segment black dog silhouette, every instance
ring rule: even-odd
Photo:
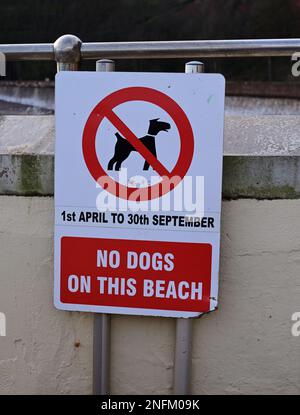
[[[127,159],[131,152],[136,150],[130,143],[117,132],[115,135],[117,138],[117,142],[115,146],[114,154],[108,164],[108,170],[113,170],[113,166],[115,165],[115,170],[120,170],[121,165],[123,161]],[[139,139],[156,158],[156,153],[155,136],[161,131],[167,131],[171,128],[169,123],[165,122],[159,121],[160,118],[149,120],[149,127],[147,135]],[[149,170],[149,164],[146,160],[144,164],[143,170]]]

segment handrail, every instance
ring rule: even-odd
[[[203,40],[181,41],[137,42],[93,43],[83,43],[81,49],[82,59],[96,59],[102,56],[113,59],[128,58],[191,58],[208,57],[215,58],[219,57],[278,56],[291,56],[295,51],[300,50],[300,39],[278,39],[252,40]]]
[[[169,58],[199,58],[206,57],[210,58],[231,57],[251,57],[290,56],[295,52],[300,50],[300,39],[253,39],[231,40],[202,40],[180,41],[158,41],[136,42],[111,42],[81,43],[77,37],[81,45],[81,52],[80,56],[81,60],[90,59],[110,58],[114,59]],[[4,53],[7,61],[42,60],[55,60],[54,44],[50,43],[41,43],[39,44],[0,44],[0,52]],[[64,35],[65,38],[71,35]]]

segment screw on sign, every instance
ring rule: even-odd
[[[104,118],[107,118],[122,135],[133,148],[141,154],[145,161],[144,169],[149,165],[161,176],[162,181],[154,185],[139,189],[139,200],[148,200],[159,197],[176,187],[185,176],[190,166],[194,152],[194,139],[191,125],[185,113],[179,105],[171,98],[165,94],[152,88],[142,87],[128,87],[114,92],[106,97],[100,102],[96,106],[92,111],[85,125],[82,145],[85,162],[90,173],[96,182],[108,191],[113,192],[117,197],[130,199],[133,195],[136,189],[125,186],[115,181],[107,174],[105,170],[99,162],[96,151],[96,134],[99,127]],[[159,106],[168,113],[173,120],[179,132],[180,140],[180,150],[179,157],[172,171],[168,171],[164,165],[160,162],[156,156],[156,152],[140,140],[116,114],[113,109],[119,105],[131,101],[144,101]],[[167,183],[172,186],[163,186]],[[112,164],[107,167],[113,168]]]

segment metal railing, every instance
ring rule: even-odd
[[[180,41],[158,41],[136,42],[102,42],[82,43],[80,39],[72,35],[64,35],[57,40],[54,44],[50,43],[42,44],[4,44],[0,45],[0,52],[4,52],[7,61],[38,60],[57,60],[57,56],[63,50],[71,55],[75,49],[77,54],[82,60],[91,59],[99,59],[104,57],[114,59],[125,59],[170,58],[194,58],[199,57],[215,58],[228,57],[268,57],[291,56],[295,51],[300,50],[300,39],[254,39],[232,40],[202,40]]]

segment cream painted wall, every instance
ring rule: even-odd
[[[300,309],[300,200],[278,200],[270,201],[238,200],[223,202],[222,237],[222,248],[219,310],[194,321],[194,333],[192,383],[192,392],[196,394],[266,393],[300,394],[300,337],[291,336],[291,315]],[[90,394],[92,390],[92,316],[88,314],[57,311],[52,304],[53,266],[53,198],[0,196],[0,312],[6,313],[7,327],[7,337],[0,337],[0,394],[66,394],[71,393]],[[171,393],[172,385],[175,323],[173,319],[115,316],[112,320],[112,362],[111,393]]]

